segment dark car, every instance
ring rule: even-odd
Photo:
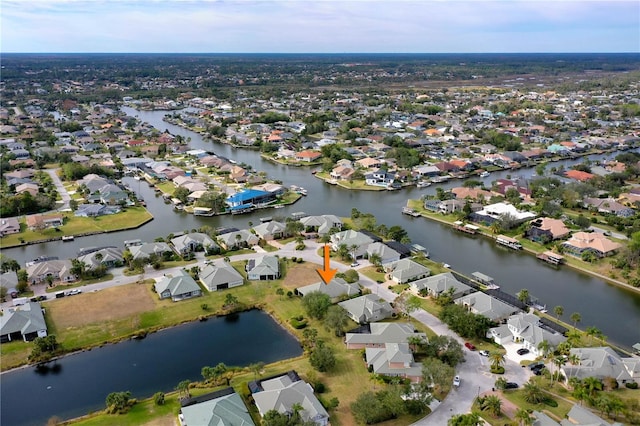
[[[529,353],[529,350],[525,348],[520,348],[522,349],[518,349],[517,352],[518,355],[524,355]]]
[[[520,386],[517,383],[513,382],[507,382],[505,385],[505,389],[516,389]]]
[[[539,376],[543,374],[543,371],[545,371],[545,367],[543,365],[542,367],[534,369],[532,371],[534,375]]]
[[[465,342],[465,347],[472,351],[476,350],[476,348],[473,344],[469,342]]]
[[[545,366],[544,362],[540,361],[536,361],[528,365],[528,368],[531,370],[540,369],[544,367]]]

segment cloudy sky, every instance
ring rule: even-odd
[[[2,0],[0,51],[5,52],[289,52],[339,53],[346,52],[592,52],[640,52],[640,1],[514,0],[489,1],[363,0],[356,1],[326,0],[249,1],[237,0]]]

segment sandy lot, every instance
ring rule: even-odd
[[[140,284],[130,284],[124,286],[109,288],[93,293],[84,293],[55,300],[45,305],[58,329],[65,329],[69,327],[79,327],[98,322],[124,318],[139,313],[151,310],[156,306],[148,285]]]
[[[287,289],[292,290],[298,287],[311,284],[320,281],[320,277],[315,270],[322,267],[311,262],[304,262],[306,263],[293,265],[289,264],[287,267],[287,271],[286,276],[283,282],[283,287]]]

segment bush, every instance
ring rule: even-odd
[[[164,405],[165,401],[165,394],[162,392],[158,392],[153,395],[155,405]]]
[[[291,325],[296,329],[302,329],[306,327],[307,325],[307,321],[302,317],[294,317],[290,319],[290,320]]]
[[[551,398],[547,398],[546,400],[545,398],[544,404],[548,406],[553,408],[558,407],[558,405],[557,401]]]
[[[504,374],[505,370],[504,367],[500,366],[494,367],[495,366],[491,366],[490,371],[494,374]]]
[[[316,393],[321,394],[325,392],[325,385],[321,382],[319,382],[315,384],[314,389]]]
[[[625,387],[629,389],[638,389],[638,383],[636,382],[627,382],[626,384],[625,382]]]

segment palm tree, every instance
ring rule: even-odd
[[[589,328],[588,326],[585,332],[588,337],[589,335],[589,342],[592,343],[594,336],[597,336],[602,333],[601,332],[598,328],[594,326],[590,326]]]
[[[369,256],[369,260],[371,264],[377,268],[379,268],[381,265],[381,256],[377,253],[371,253]]]
[[[555,374],[557,377],[558,382],[560,379],[560,370],[567,362],[567,358],[563,356],[558,356],[560,357],[556,357],[553,359],[553,363],[556,367],[556,372]],[[552,383],[554,379],[553,375],[552,374]]]
[[[256,363],[250,364],[249,368],[254,374],[254,380],[259,376],[261,372],[264,367],[264,363],[262,362],[258,362]]]
[[[521,302],[524,304],[528,304],[530,297],[529,291],[526,289],[521,289],[516,295],[516,296],[520,302]]]
[[[554,312],[556,316],[556,319],[559,320],[559,317],[563,315],[564,311],[564,310],[563,306],[559,305],[554,307]]]
[[[184,380],[180,382],[179,382],[175,389],[179,392],[179,396],[181,399],[184,398],[189,398],[190,394],[189,390],[190,382],[189,380]]]
[[[577,312],[575,312],[571,314],[570,318],[573,323],[574,330],[576,328],[577,322],[578,324],[581,320],[581,314]]]
[[[498,369],[505,361],[505,355],[499,352],[493,352],[489,355],[489,359],[491,362],[491,369],[494,370],[498,370]]]
[[[541,389],[539,385],[532,381],[528,381],[530,382],[525,383],[523,387],[523,397],[525,401],[531,404],[538,404],[543,402],[546,398],[545,392]]]
[[[520,426],[529,426],[533,424],[534,419],[526,409],[521,409],[521,408],[516,411],[514,419],[518,420]]]
[[[573,346],[578,346],[579,343],[581,338],[581,332],[574,328],[573,330],[569,330],[566,335],[567,338],[567,342],[571,344]]]
[[[601,380],[595,377],[586,377],[582,382],[586,390],[588,396],[592,399],[594,398],[598,391],[602,391],[603,387]]]
[[[354,244],[349,247],[349,250],[351,254],[352,259],[355,263],[356,259],[356,251],[358,250],[359,246],[355,244]]]
[[[542,357],[546,359],[549,354],[551,350],[551,346],[548,341],[544,340],[543,340],[538,344],[537,349],[542,353]]]
[[[482,405],[482,409],[490,412],[494,417],[498,417],[500,415],[502,402],[500,398],[496,395],[488,395],[484,400]]]

